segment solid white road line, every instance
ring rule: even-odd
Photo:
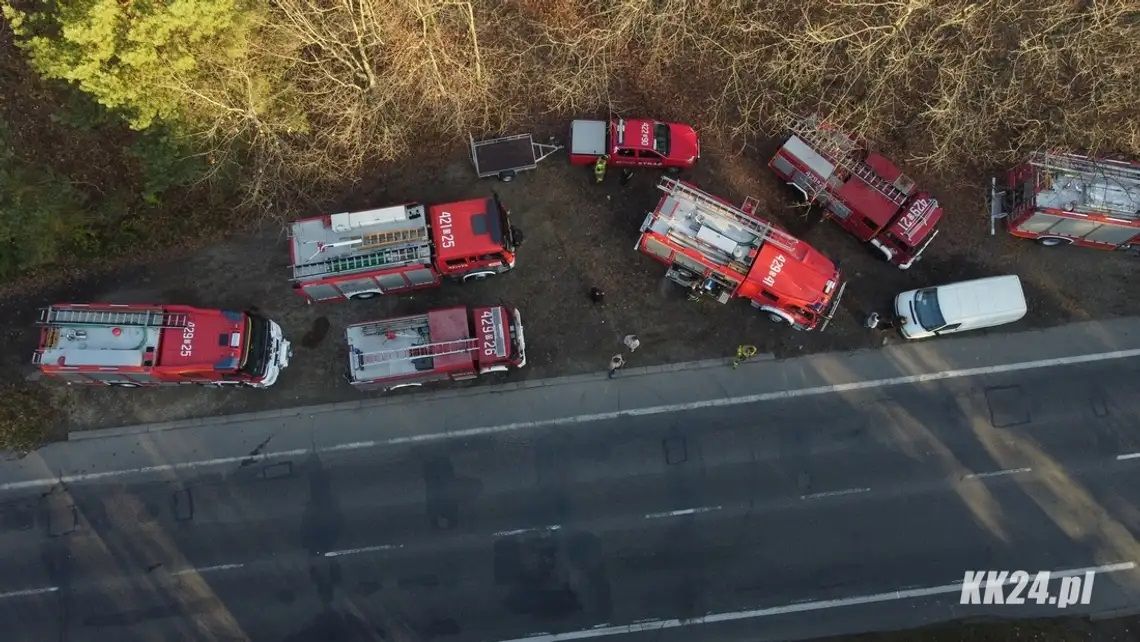
[[[870,492],[871,488],[854,488],[834,491],[820,492],[801,496],[801,499],[806,500],[855,494]]]
[[[334,551],[330,551],[323,553],[323,557],[334,557],[357,554],[398,549],[404,548],[402,544],[387,544],[385,545],[379,545],[357,548]]]
[[[1030,467],[1022,467],[1024,468],[1008,469],[979,473],[971,473],[964,476],[963,479],[979,479],[1002,476],[1024,473],[1033,471]]]
[[[500,531],[493,533],[493,536],[498,537],[518,535],[526,533],[547,532],[557,531],[561,529],[561,525],[550,525],[546,526],[534,527]]]
[[[1035,369],[1082,364],[1140,356],[1140,348],[981,367],[950,370],[762,393],[757,394],[554,418],[399,437],[383,440],[360,441],[316,448],[264,453],[253,456],[246,455],[89,473],[65,474],[55,478],[44,478],[0,484],[0,491],[51,486],[62,483],[79,483],[144,473],[171,472],[252,461],[258,462],[303,456],[311,454],[365,449],[377,447],[475,437],[538,428],[575,425],[594,422],[765,402],[872,389],[889,386],[933,382],[966,377],[1007,373]]]
[[[215,571],[230,570],[244,567],[244,563],[231,563],[198,568],[188,568],[172,572],[171,575],[180,575],[196,573],[206,573]]]
[[[55,586],[38,588],[14,591],[4,593],[0,593],[0,599],[26,596],[30,596],[59,591],[59,587]]]
[[[1119,455],[1115,458],[1119,461],[1134,459],[1140,458],[1140,452],[1134,452],[1136,453],[1131,453]]]
[[[889,602],[894,601],[959,593],[963,587],[960,581],[952,584],[835,599],[800,602],[769,608],[712,614],[688,619],[667,619],[550,634],[545,634],[507,640],[500,642],[557,642],[663,630],[703,624],[752,619],[804,612],[810,612],[842,607]],[[1131,561],[1107,565],[1051,572],[1050,577],[1082,576],[1087,572],[1110,573],[1135,569],[1136,563]],[[1007,579],[1005,584],[1014,583]]]
[[[701,507],[682,509],[666,512],[645,514],[644,519],[654,519],[690,515],[714,511],[721,510],[723,506],[708,506]]]

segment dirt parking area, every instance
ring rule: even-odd
[[[711,192],[739,202],[750,194],[760,200],[759,212],[774,218],[841,264],[850,283],[836,318],[824,333],[800,332],[774,325],[743,301],[694,303],[663,277],[664,267],[632,250],[640,223],[657,201],[656,172],[642,171],[624,187],[613,170],[603,186],[594,185],[590,168],[571,168],[561,152],[511,183],[477,179],[459,144],[440,161],[419,163],[363,181],[340,201],[327,203],[326,211],[342,211],[409,201],[439,202],[498,191],[526,237],[514,272],[479,283],[446,285],[410,296],[310,305],[290,290],[285,228],[276,222],[253,233],[229,238],[185,256],[172,256],[0,301],[0,313],[5,320],[3,371],[8,378],[26,376],[38,333],[33,324],[35,308],[57,301],[168,302],[213,307],[255,307],[280,322],[295,345],[294,360],[274,388],[221,390],[191,387],[128,390],[43,383],[68,419],[60,432],[361,398],[342,378],[345,355],[341,330],[346,324],[454,304],[504,301],[521,308],[527,330],[529,366],[504,378],[517,379],[590,372],[603,376],[610,356],[621,349],[621,336],[636,332],[643,344],[628,366],[731,356],[739,343],[750,343],[779,356],[874,346],[883,341],[860,326],[871,309],[885,309],[894,294],[908,288],[978,276],[1013,272],[1022,276],[1030,303],[1029,317],[1010,329],[1055,325],[1073,320],[1140,314],[1140,301],[1130,296],[1140,263],[1134,254],[1071,248],[1047,249],[1003,233],[990,237],[983,199],[989,176],[985,168],[970,170],[969,177],[910,174],[943,201],[946,211],[941,233],[916,267],[904,272],[888,266],[837,227],[801,207],[765,166],[779,141],[767,140],[736,155],[706,140],[700,166],[687,177]],[[586,294],[595,285],[608,293],[604,305],[593,305]],[[473,382],[437,384],[443,386],[476,385],[505,380],[494,375]],[[298,211],[282,215],[282,220],[316,213]]]

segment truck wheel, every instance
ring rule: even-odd
[[[510,170],[499,173],[499,179],[503,182],[509,182],[513,181],[516,175],[515,171]]]
[[[677,167],[670,167],[666,169],[666,173],[672,176],[678,176],[681,172],[681,168]]]
[[[1071,241],[1055,237],[1044,237],[1039,239],[1038,238],[1038,243],[1043,246],[1048,247],[1055,247],[1067,244]]]
[[[119,382],[110,384],[116,387],[129,388],[137,388],[141,385],[137,383],[126,382]]]
[[[788,321],[781,316],[777,314],[773,313],[768,313],[768,317],[773,323],[780,324],[784,324]]]
[[[354,294],[348,298],[356,300],[365,300],[373,298],[379,295],[377,292],[364,292],[360,293]]]

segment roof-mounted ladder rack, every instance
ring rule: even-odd
[[[430,343],[404,348],[370,352],[357,352],[358,367],[380,363],[395,361],[403,361],[471,352],[478,349],[480,339],[474,338]]]
[[[670,177],[663,177],[657,187],[675,198],[683,198],[696,204],[699,208],[716,212],[735,221],[755,233],[760,241],[770,243],[788,252],[797,252],[799,240],[787,233],[774,227],[771,223],[761,221],[751,216],[740,209],[726,204],[702,190]],[[746,199],[745,203],[755,209],[755,204]]]
[[[892,183],[884,179],[869,165],[853,156],[858,145],[846,135],[822,122],[817,116],[792,118],[789,129],[816,151],[824,154],[837,165],[856,176],[897,205],[902,206],[909,197],[909,190],[914,184],[902,174],[899,179],[908,184],[908,191],[904,191]]]
[[[39,325],[55,325],[60,324],[102,326],[134,326],[164,328],[182,328],[188,325],[190,315],[182,313],[169,313],[162,310],[128,311],[109,309],[83,309],[48,307],[40,310]]]
[[[1099,176],[1115,178],[1131,182],[1136,185],[1140,185],[1140,166],[1125,163],[1100,160],[1062,152],[1040,152],[1030,155],[1030,163],[1040,168],[1061,171],[1095,174]]]

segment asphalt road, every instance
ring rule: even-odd
[[[732,374],[706,369],[561,382],[549,387],[441,398],[449,425],[466,412],[468,425],[491,425],[512,407],[512,396],[553,395],[542,421],[443,435],[420,404],[331,409],[294,426],[281,417],[63,444],[38,459],[48,476],[33,474],[36,461],[8,462],[1,467],[0,626],[6,640],[423,640],[552,642],[559,639],[776,640],[905,627],[961,617],[1060,614],[1055,606],[960,606],[957,586],[966,570],[1068,570],[1099,567],[1090,604],[1064,611],[1106,614],[1140,604],[1140,361],[1120,354],[1031,364],[1011,357],[1107,340],[1099,326],[1064,339],[1063,330],[840,357],[846,372],[829,372],[821,358],[752,364]],[[683,404],[669,386],[720,388],[721,396]],[[623,413],[595,412],[609,403],[599,390],[626,394]],[[257,440],[261,427],[271,432],[248,451],[210,433]],[[809,371],[834,383],[810,388],[799,383]],[[1128,343],[1105,346],[1134,350],[1140,339],[1131,321]],[[364,443],[353,430],[395,438]],[[735,397],[735,385],[762,398]],[[952,370],[965,358],[984,365]]]

